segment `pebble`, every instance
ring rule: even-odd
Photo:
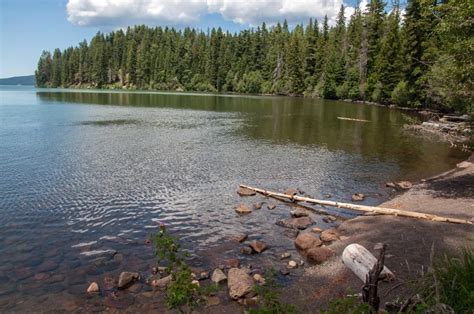
[[[204,280],[210,278],[210,273],[206,271],[202,272],[200,274],[199,280]]]
[[[240,234],[236,236],[237,241],[240,243],[241,243],[247,240],[248,236],[248,234]]]
[[[270,210],[272,210],[276,208],[276,205],[272,203],[268,204],[267,203],[267,208]]]
[[[253,252],[252,248],[248,247],[242,247],[241,249],[240,247],[240,252],[243,254],[247,255],[251,255]]]
[[[265,278],[259,274],[255,274],[253,277],[253,279],[257,282],[261,284],[265,284]]]
[[[262,241],[254,240],[249,245],[252,250],[257,253],[261,253],[267,249],[267,245]]]
[[[90,293],[99,293],[100,291],[99,285],[95,282],[92,282],[87,289],[87,292]]]
[[[280,259],[285,259],[291,257],[291,253],[287,252],[283,253],[280,255]]]
[[[220,300],[219,297],[213,296],[210,296],[206,297],[206,306],[210,307],[211,306],[215,306],[220,304]]]
[[[351,196],[352,201],[363,201],[365,199],[365,195],[361,193],[356,193],[352,195],[352,198]]]
[[[296,261],[291,260],[290,262],[289,260],[287,267],[291,269],[297,268],[298,264],[297,265]]]
[[[258,210],[262,208],[262,202],[261,204],[260,202],[253,205],[254,209]]]
[[[241,196],[252,196],[256,195],[256,192],[252,190],[245,188],[240,187],[238,191],[236,192]]]
[[[190,283],[198,287],[200,287],[200,284],[198,280],[194,280]]]
[[[311,229],[312,232],[317,233],[321,233],[322,231],[322,229],[318,227],[315,227]]]

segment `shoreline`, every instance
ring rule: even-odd
[[[474,226],[431,221],[384,215],[361,215],[342,222],[336,229],[340,236],[339,240],[327,246],[335,252],[326,263],[307,267],[303,275],[295,280],[287,289],[285,302],[295,303],[304,310],[314,312],[326,308],[332,300],[344,297],[349,294],[359,293],[363,283],[341,261],[342,252],[347,245],[354,243],[361,244],[376,256],[375,246],[379,243],[387,244],[385,264],[395,275],[395,280],[389,283],[382,282],[378,285],[381,304],[400,298],[409,298],[413,293],[411,283],[429,270],[434,263],[446,254],[458,254],[462,248],[474,248]],[[409,210],[471,220],[474,220],[474,153],[467,160],[458,164],[455,168],[419,182],[410,189],[378,205],[384,207]]]

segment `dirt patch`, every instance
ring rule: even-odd
[[[422,220],[400,217],[380,216],[360,216],[343,222],[337,229],[344,239],[329,245],[336,253],[329,261],[322,265],[307,268],[304,274],[287,289],[284,297],[285,301],[295,303],[303,310],[312,312],[325,308],[332,299],[347,295],[349,288],[354,293],[360,292],[363,284],[355,275],[342,264],[341,255],[344,248],[350,243],[359,243],[375,254],[374,245],[379,242],[387,244],[386,266],[395,274],[396,278],[392,283],[381,283],[379,293],[382,303],[400,297],[408,297],[410,293],[410,282],[431,268],[432,262],[446,253],[457,253],[463,247],[474,247],[474,226]],[[474,164],[470,164],[467,168],[456,170],[445,176],[416,185],[406,193],[380,205],[382,207],[394,208],[472,220],[474,219]]]

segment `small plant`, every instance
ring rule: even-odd
[[[201,299],[201,289],[196,285],[192,283],[193,279],[191,270],[185,261],[185,254],[181,253],[178,238],[169,235],[164,224],[160,224],[159,232],[154,236],[155,254],[157,258],[157,264],[167,263],[166,272],[172,276],[172,281],[168,284],[166,292],[166,300],[167,306],[171,309],[179,308],[184,305],[193,306],[197,304]]]
[[[347,297],[336,299],[330,302],[329,307],[327,311],[322,311],[322,313],[327,314],[337,314],[341,313],[354,314],[360,314],[371,313],[370,306],[366,303],[362,302],[361,298],[354,296],[347,296]]]
[[[446,256],[438,263],[434,266],[433,271],[425,275],[420,281],[419,286],[421,302],[416,307],[413,311],[422,313],[425,310],[437,307],[444,304],[452,308],[455,313],[471,313],[474,308],[474,254],[473,250],[463,249],[461,257],[452,257]]]
[[[272,268],[265,273],[266,282],[263,286],[255,285],[254,290],[257,294],[259,298],[259,303],[257,307],[258,308],[250,309],[249,314],[273,314],[275,313],[280,314],[285,314],[298,313],[297,308],[293,305],[280,302],[280,293],[278,290],[279,286],[275,280],[275,272]]]

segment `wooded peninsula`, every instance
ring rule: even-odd
[[[472,34],[474,3],[463,0],[443,1],[421,0],[409,0],[404,11],[397,2],[387,8],[383,0],[372,0],[363,11],[357,8],[347,21],[345,17],[346,8],[342,5],[334,26],[330,26],[327,17],[322,21],[310,19],[307,24],[290,27],[286,21],[270,26],[266,24],[236,33],[224,32],[221,28],[204,31],[191,28],[178,29],[165,27],[134,26],[108,33],[97,33],[88,44],[87,40],[64,50],[44,51],[39,59],[35,83],[40,87],[65,87],[139,89],[297,95],[330,99],[351,99],[403,106],[431,108],[447,111],[472,112],[474,108],[473,85],[474,66],[472,60],[474,47]]]

